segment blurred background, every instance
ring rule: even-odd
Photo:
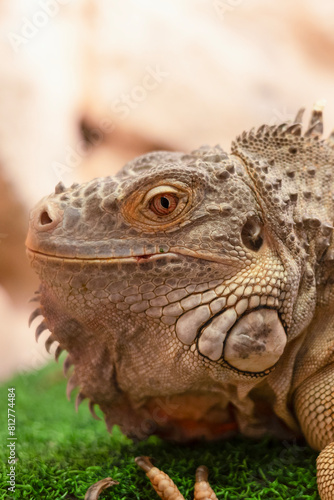
[[[67,185],[75,181],[81,182],[97,176],[112,175],[133,157],[151,150],[162,149],[189,151],[203,144],[221,144],[228,152],[231,140],[242,131],[264,123],[273,124],[292,119],[300,106],[311,108],[315,100],[325,99],[325,134],[330,134],[330,125],[334,126],[334,1],[328,0],[195,0],[0,0],[0,381],[16,373],[36,369],[51,358],[43,348],[48,332],[42,334],[37,345],[34,339],[34,328],[28,329],[27,319],[34,306],[27,303],[39,283],[26,262],[24,244],[30,208],[61,180]]]

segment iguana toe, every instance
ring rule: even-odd
[[[116,481],[109,477],[101,480],[91,486],[87,491],[84,500],[96,500],[98,499],[101,492],[105,489],[112,486],[119,484],[118,481]]]
[[[148,457],[142,456],[135,459],[137,465],[143,469],[150,480],[153,487],[160,497],[165,500],[184,500],[184,498],[181,494],[176,486],[166,473],[153,466],[153,465]],[[217,500],[217,498],[210,486],[207,480],[208,478],[208,470],[206,466],[202,465],[196,469],[196,481],[194,491],[194,500]]]

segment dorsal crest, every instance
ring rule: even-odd
[[[293,247],[295,242],[294,231],[299,235],[298,239],[307,248],[309,244],[314,245],[314,251],[318,259],[329,245],[329,228],[333,227],[334,209],[332,193],[334,158],[334,131],[325,139],[321,138],[323,131],[323,103],[318,101],[313,108],[307,129],[303,133],[302,120],[304,109],[299,110],[293,123],[287,122],[273,126],[263,125],[256,130],[245,132],[232,143],[232,153],[242,159],[269,220],[276,231],[289,245],[289,237]]]

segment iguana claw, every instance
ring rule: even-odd
[[[153,487],[159,496],[164,500],[185,500],[174,483],[167,474],[160,470],[151,463],[149,457],[142,456],[135,459],[137,465],[143,469],[150,480]],[[208,470],[206,466],[202,465],[196,469],[196,480],[194,494],[194,500],[217,500],[217,498],[210,486],[207,480],[208,478]]]
[[[98,499],[101,492],[105,489],[112,486],[119,484],[119,482],[114,480],[113,479],[109,477],[101,480],[91,486],[87,491],[84,500],[96,500]]]

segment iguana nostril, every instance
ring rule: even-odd
[[[44,210],[41,214],[40,217],[40,221],[41,225],[46,225],[52,223],[53,221],[49,215],[47,211]]]

